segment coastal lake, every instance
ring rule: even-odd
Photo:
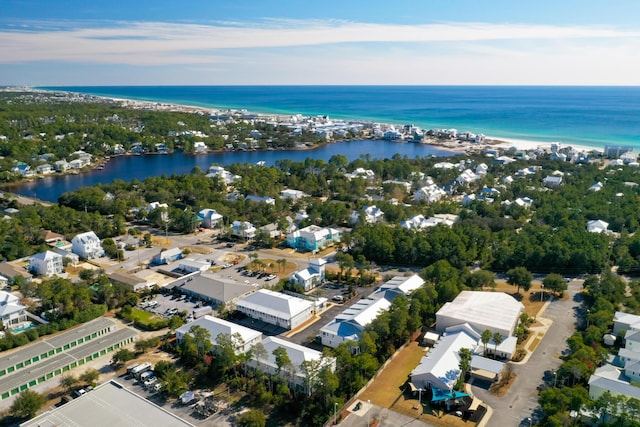
[[[53,176],[35,180],[10,188],[10,191],[25,196],[56,203],[61,194],[86,186],[110,183],[117,179],[122,181],[143,180],[148,177],[174,174],[178,175],[190,173],[195,166],[206,172],[211,164],[228,165],[235,163],[252,163],[263,162],[267,166],[273,166],[278,160],[287,159],[294,161],[303,161],[310,158],[328,161],[333,155],[344,155],[350,161],[369,154],[372,159],[392,158],[396,154],[410,158],[433,156],[449,156],[453,153],[427,144],[407,143],[375,140],[332,143],[312,150],[274,151],[242,151],[213,153],[197,155],[186,155],[181,152],[163,155],[121,156],[112,158],[102,170],[93,170],[76,175]]]

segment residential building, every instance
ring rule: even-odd
[[[322,258],[314,258],[309,261],[309,265],[306,269],[297,271],[290,275],[289,280],[292,283],[297,284],[302,286],[305,292],[310,290],[323,283],[325,279],[325,267],[326,261]]]
[[[391,304],[388,300],[383,298],[375,300],[369,299],[362,299],[358,301],[350,307],[338,315],[332,320],[319,330],[322,344],[327,347],[336,348],[338,345],[352,341],[356,342],[360,340],[361,334],[366,326],[372,322],[380,313],[388,310]]]
[[[251,358],[246,364],[253,368],[258,369],[270,375],[279,375],[287,379],[289,383],[299,387],[307,387],[310,389],[304,390],[310,395],[318,381],[317,375],[319,370],[326,366],[334,373],[336,366],[336,360],[332,357],[324,357],[322,353],[304,346],[290,342],[278,337],[271,336],[263,339],[262,344],[266,351],[266,357]],[[291,363],[290,369],[285,368],[279,372],[279,368],[274,351],[280,348],[284,349]],[[311,379],[305,370],[305,365],[309,364],[314,366],[318,369],[312,370]]]
[[[600,220],[591,220],[587,222],[587,230],[588,232],[597,233],[607,233],[609,232],[608,227],[609,224],[607,222]]]
[[[438,201],[445,197],[447,193],[444,189],[440,187],[435,184],[431,184],[420,188],[414,195],[414,201],[423,201],[429,203],[433,203]]]
[[[198,218],[201,222],[202,227],[211,229],[216,227],[223,221],[223,216],[212,209],[206,208],[199,211],[197,215]]]
[[[408,296],[409,294],[425,285],[425,281],[419,276],[415,274],[409,277],[401,276],[397,276],[389,280],[376,289],[375,292],[368,296],[369,298],[376,299],[384,298],[391,301],[400,295]]]
[[[239,221],[237,220],[232,223],[231,230],[231,235],[245,240],[249,240],[255,238],[256,229],[252,223],[245,221]]]
[[[182,250],[177,247],[173,247],[175,248],[165,249],[161,250],[158,254],[154,255],[152,259],[152,263],[159,265],[167,264],[170,262],[182,259],[183,255]]]
[[[275,205],[275,201],[272,197],[266,196],[247,195],[244,200],[248,200],[251,201],[258,203],[265,203],[271,205]]]
[[[468,184],[477,180],[481,177],[469,169],[465,169],[456,179],[456,181],[459,185]]]
[[[295,231],[287,235],[286,239],[287,243],[290,247],[305,251],[318,251],[324,248],[340,241],[341,233],[339,230],[331,228],[324,228],[314,225],[309,226]]]
[[[98,258],[104,256],[104,249],[102,248],[100,240],[93,231],[86,232],[76,235],[72,240],[72,252],[82,258],[89,259]]]
[[[459,331],[445,336],[438,340],[433,347],[421,360],[419,364],[410,374],[411,382],[415,387],[425,390],[429,389],[452,390],[461,373],[459,365],[460,359],[459,352],[463,347],[473,351],[481,336],[471,330],[464,329]]]
[[[8,262],[0,262],[0,277],[2,277],[10,284],[14,284],[16,277],[20,277],[28,281],[31,281],[33,276],[23,268],[20,267]]]
[[[64,270],[63,261],[63,256],[57,253],[50,251],[47,251],[33,255],[30,259],[31,270],[37,274],[36,275],[49,277],[62,274]]]
[[[243,178],[230,172],[226,171],[224,167],[215,165],[211,165],[208,172],[207,177],[214,178],[218,178],[227,185],[231,184]]]
[[[344,174],[345,177],[350,180],[356,178],[362,178],[366,180],[371,180],[375,178],[375,173],[371,170],[369,169],[365,170],[364,168],[358,167],[360,168],[356,168],[353,172]]]
[[[132,274],[121,272],[115,272],[108,275],[109,278],[112,283],[118,283],[129,287],[132,291],[137,292],[143,291],[149,289],[153,284],[148,282],[146,279],[139,277],[134,274]]]
[[[0,291],[0,320],[5,327],[9,327],[27,320],[26,307],[19,303],[19,298],[5,291]]]
[[[289,295],[265,289],[262,289],[239,300],[236,304],[236,310],[243,313],[252,318],[259,320],[287,329],[294,329],[310,319],[313,313],[313,303],[303,299]]]
[[[374,205],[375,206],[365,206],[362,211],[362,216],[359,211],[355,210],[351,213],[349,220],[351,224],[355,224],[359,221],[361,217],[364,222],[368,224],[373,224],[382,222],[384,219],[384,212],[378,208]]]
[[[280,192],[280,197],[283,199],[291,200],[292,201],[296,201],[302,198],[308,196],[303,191],[291,189],[285,189]]]
[[[543,180],[543,184],[545,187],[552,188],[558,188],[562,183],[563,177],[561,176],[555,176],[551,175],[546,177]]]
[[[210,340],[214,347],[217,345],[217,337],[221,334],[225,334],[231,337],[239,336],[240,340],[236,342],[236,354],[243,354],[249,351],[255,345],[261,341],[262,337],[262,333],[249,328],[218,318],[208,315],[206,315],[190,323],[184,325],[176,330],[176,338],[178,342],[182,341],[185,335],[189,334],[192,327],[197,326],[204,328],[210,333]]]

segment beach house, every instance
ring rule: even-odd
[[[72,240],[72,252],[82,258],[86,259],[90,259],[102,257],[104,254],[104,249],[102,248],[100,240],[93,231],[86,232],[76,235]]]

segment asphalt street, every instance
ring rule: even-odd
[[[529,417],[533,423],[540,418],[540,409],[537,402],[538,396],[537,387],[553,377],[553,373],[562,363],[560,357],[567,347],[566,341],[573,333],[577,324],[580,320],[580,309],[583,297],[580,292],[583,284],[583,280],[574,280],[569,283],[566,300],[553,300],[541,316],[554,321],[526,364],[514,364],[513,372],[518,376],[507,393],[502,397],[497,397],[485,389],[477,386],[472,387],[473,394],[493,408],[493,414],[487,425],[506,426],[529,426]]]

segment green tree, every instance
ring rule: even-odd
[[[126,348],[123,348],[114,353],[112,358],[115,363],[118,364],[123,364],[130,360],[131,360],[135,357],[135,353],[130,350]]]
[[[90,385],[95,386],[100,375],[99,371],[95,369],[89,369],[79,376],[79,380],[84,383]]]
[[[19,394],[11,406],[10,411],[15,417],[28,419],[33,418],[39,409],[45,404],[47,400],[45,396],[29,389],[26,389]]]
[[[481,337],[481,341],[483,345],[484,351],[484,356],[486,356],[488,343],[491,341],[492,337],[492,332],[488,329],[487,329],[482,332]]]
[[[179,316],[175,315],[169,319],[168,326],[168,327],[172,334],[173,332],[174,334],[175,330],[182,326],[184,324],[184,320]]]
[[[262,411],[255,409],[254,410],[250,410],[244,413],[237,418],[236,422],[239,427],[266,427],[266,418]]]
[[[471,370],[471,363],[472,353],[470,349],[466,348],[461,348],[459,351],[459,368],[461,372],[461,377],[463,380],[466,378],[466,374]]]
[[[565,291],[566,291],[568,286],[566,281],[563,276],[559,275],[560,274],[551,273],[544,278],[542,282],[544,289],[555,293],[560,294]]]
[[[77,378],[73,375],[69,373],[68,373],[61,376],[59,382],[60,385],[65,391],[67,394],[78,382],[78,378]]]
[[[503,337],[501,333],[499,332],[495,332],[492,337],[495,347],[495,355],[497,358],[497,348],[503,341]]]
[[[517,286],[517,293],[520,293],[520,288],[522,288],[526,291],[529,291],[533,277],[531,273],[524,267],[516,267],[507,271],[507,283],[513,286]]]
[[[495,275],[493,272],[486,270],[480,269],[473,272],[469,277],[469,286],[474,289],[482,289],[486,287],[492,288],[496,287],[495,279]]]

